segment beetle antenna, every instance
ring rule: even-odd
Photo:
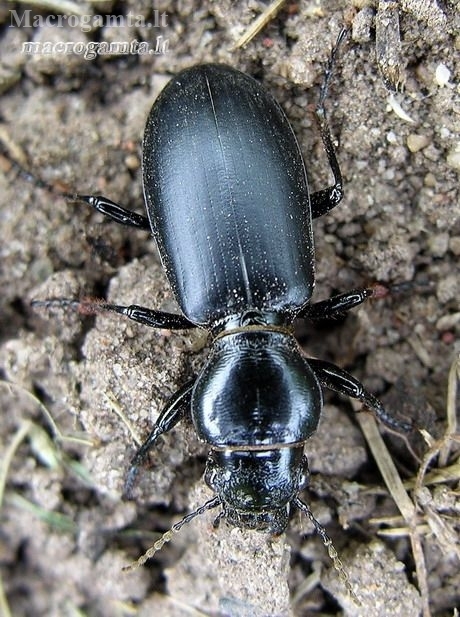
[[[313,524],[317,533],[321,536],[323,542],[333,563],[334,567],[337,571],[340,579],[344,585],[353,601],[360,607],[361,603],[358,597],[353,590],[349,578],[349,576],[344,567],[332,542],[325,529],[314,516],[308,505],[298,498],[294,498],[293,504],[306,515]]]
[[[160,551],[164,545],[172,540],[174,534],[180,531],[183,526],[187,524],[196,517],[201,515],[205,512],[216,507],[221,503],[221,499],[218,495],[206,502],[195,510],[189,513],[176,523],[166,532],[136,561],[122,568],[123,571],[132,571],[145,564],[148,560],[154,556],[156,552]]]

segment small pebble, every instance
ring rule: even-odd
[[[427,146],[431,142],[430,138],[425,135],[413,134],[409,134],[407,138],[407,146],[409,150],[413,153],[417,152],[421,150]]]
[[[451,73],[445,64],[441,63],[437,67],[435,73],[435,83],[441,87],[446,86],[449,82],[450,77]]]

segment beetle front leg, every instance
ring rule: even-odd
[[[155,444],[160,436],[170,431],[186,414],[190,409],[192,393],[196,377],[185,384],[170,398],[157,419],[153,428],[145,441],[137,451],[131,462],[126,478],[124,489],[124,494],[126,498],[130,498],[139,469],[145,460],[150,450]]]
[[[380,421],[393,430],[401,430],[405,432],[409,432],[414,428],[412,424],[397,419],[387,412],[380,400],[364,388],[364,387],[359,381],[346,371],[331,363],[316,359],[309,359],[307,361],[321,385],[339,393],[352,397],[360,401],[367,407],[374,412]]]

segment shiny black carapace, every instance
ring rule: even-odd
[[[278,103],[256,80],[228,66],[215,64],[201,65],[182,71],[168,83],[154,104],[146,124],[143,147],[143,179],[148,218],[129,211],[103,197],[73,196],[120,223],[152,231],[182,316],[135,306],[83,303],[87,309],[116,311],[149,326],[174,329],[201,327],[209,331],[213,339],[209,358],[198,376],[183,386],[164,407],[150,434],[134,458],[127,483],[130,490],[138,468],[158,438],[190,413],[198,436],[211,448],[204,477],[216,496],[172,528],[176,531],[183,523],[207,509],[221,506],[221,517],[238,526],[278,533],[285,529],[292,504],[313,518],[307,505],[297,496],[307,482],[308,471],[304,445],[317,427],[323,403],[322,386],[359,399],[392,428],[408,428],[391,417],[376,398],[352,376],[328,362],[305,357],[293,335],[293,323],[298,317],[313,320],[335,317],[381,292],[381,286],[356,290],[310,305],[314,281],[314,248],[311,221],[333,209],[342,198],[342,179],[325,115],[324,103],[337,44],[331,55],[316,114],[335,184],[314,194],[309,191],[305,165],[294,132]],[[318,532],[327,540],[324,529],[314,520]]]

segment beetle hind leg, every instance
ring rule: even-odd
[[[71,202],[83,202],[112,220],[120,224],[146,230],[151,230],[149,219],[145,216],[129,210],[107,198],[102,196],[97,196],[76,194],[68,192],[51,183],[46,181],[27,170],[24,165],[14,158],[10,153],[6,145],[0,139],[0,154],[17,173],[20,176],[27,181],[33,182],[37,186],[53,194],[63,198]]]
[[[335,151],[331,133],[327,119],[325,107],[325,102],[332,75],[334,65],[340,45],[346,37],[348,33],[348,29],[344,27],[341,31],[333,48],[325,70],[323,83],[321,87],[320,96],[315,113],[320,130],[321,136],[334,179],[334,184],[311,195],[311,207],[312,217],[315,218],[322,216],[337,206],[340,202],[343,196],[343,180],[340,168]]]

